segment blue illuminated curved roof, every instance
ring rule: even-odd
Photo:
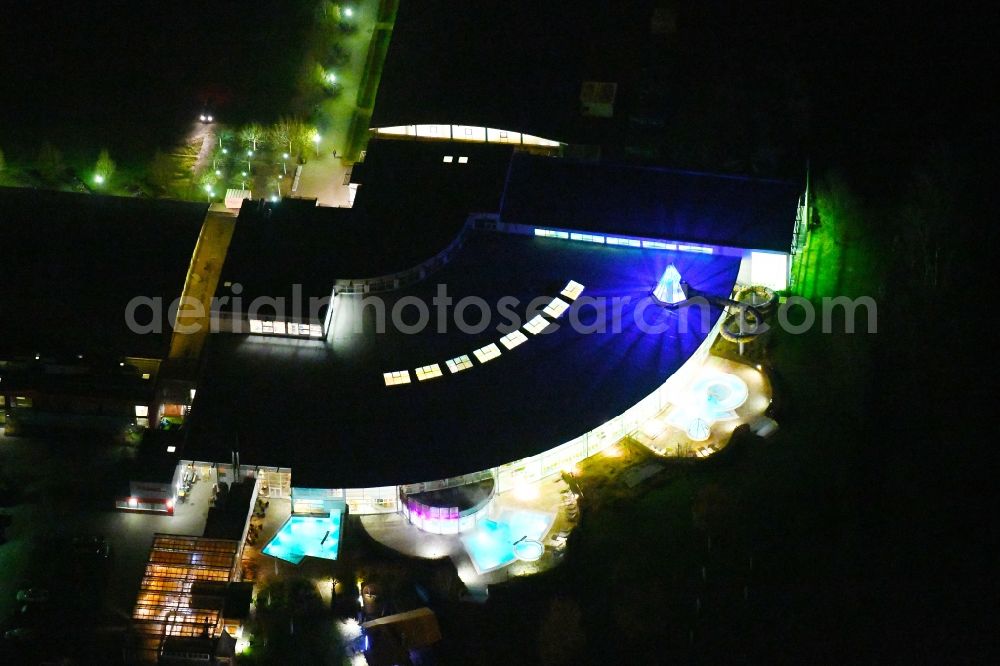
[[[454,260],[424,284],[386,295],[388,309],[405,296],[430,300],[443,283],[456,303],[465,296],[480,296],[495,305],[503,295],[518,298],[521,304],[512,310],[524,322],[527,303],[538,296],[547,302],[574,279],[586,288],[553,333],[534,336],[510,351],[501,346],[501,357],[459,373],[400,386],[385,387],[382,372],[428,366],[498,341],[510,328],[498,328],[499,318],[481,334],[427,331],[409,336],[391,328],[384,334],[375,333],[375,316],[370,309],[359,334],[354,333],[351,308],[338,311],[337,332],[331,345],[251,336],[214,336],[193,412],[186,458],[228,461],[238,433],[242,464],[292,467],[294,486],[365,487],[430,480],[485,469],[541,452],[579,436],[627,410],[665,381],[699,346],[719,312],[713,310],[704,322],[692,317],[687,332],[680,331],[678,313],[650,307],[645,320],[666,326],[662,334],[643,333],[634,320],[637,305],[644,301],[669,262],[694,286],[709,293],[730,294],[739,268],[739,258],[602,246],[489,232],[475,232]],[[585,297],[622,298],[622,329],[584,334],[566,324],[572,314],[584,325],[610,321],[611,308],[599,316]],[[474,308],[467,319],[476,321]]]

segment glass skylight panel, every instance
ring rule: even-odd
[[[523,328],[533,335],[537,335],[550,325],[550,322],[541,315],[537,315],[531,319]]]
[[[418,381],[424,381],[442,376],[442,372],[439,364],[435,363],[417,368],[415,372]]]
[[[677,249],[684,252],[688,252],[706,254],[712,254],[714,249],[710,247],[691,245],[679,245]]]
[[[672,250],[676,250],[677,248],[676,244],[672,243],[668,243],[661,241],[648,241],[644,240],[642,243],[642,247],[648,249]]]
[[[641,247],[642,244],[640,240],[634,239],[614,237],[608,236],[606,239],[606,244],[618,246],[637,247]]]
[[[397,371],[387,372],[383,374],[384,379],[386,386],[390,386],[404,384],[408,384],[412,381],[408,370]]]
[[[480,363],[485,363],[496,358],[502,354],[495,343],[490,344],[475,350],[473,353]]]
[[[573,280],[571,280],[562,291],[561,295],[571,300],[576,300],[583,291],[585,286]]]
[[[446,361],[446,365],[450,372],[454,374],[468,369],[472,367],[472,363],[470,357],[467,355],[462,355]]]
[[[589,242],[598,243],[605,243],[605,237],[600,235],[577,233],[570,233],[570,239],[572,240]]]
[[[534,233],[535,236],[556,238],[565,239],[569,238],[568,232],[545,229],[539,228],[535,228]]]
[[[515,330],[501,338],[500,341],[508,350],[512,349],[528,340],[528,338],[520,330]]]
[[[554,318],[558,318],[570,307],[568,303],[557,297],[556,297],[544,308],[543,312],[550,317]]]

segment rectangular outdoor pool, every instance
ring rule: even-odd
[[[307,556],[333,560],[337,559],[339,548],[342,514],[338,511],[332,511],[329,516],[292,515],[261,551],[265,554],[290,562],[297,565]]]

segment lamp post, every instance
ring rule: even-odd
[[[283,168],[283,174],[287,174],[287,160],[289,159],[289,155],[287,152],[282,154],[283,160],[282,164]]]
[[[251,159],[254,153],[253,150],[248,150],[247,152],[248,168],[248,172],[252,173]]]
[[[316,156],[319,157],[320,153],[319,148],[321,137],[318,133],[314,133],[312,140],[315,144]]]
[[[211,202],[214,193],[212,189],[211,185],[205,183],[204,188],[209,202]]]
[[[241,184],[241,189],[245,190],[246,188],[246,182],[247,172],[243,171],[245,172],[241,172],[242,179]]]

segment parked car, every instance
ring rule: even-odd
[[[21,602],[32,603],[44,603],[48,601],[49,597],[47,590],[36,588],[29,588],[18,591],[16,599]]]
[[[107,559],[110,557],[111,549],[109,542],[103,536],[95,535],[81,536],[74,537],[72,542],[74,551],[78,556],[90,556],[99,559]]]
[[[36,629],[28,627],[21,627],[9,630],[4,633],[4,638],[8,640],[29,640],[33,638],[38,634]]]

